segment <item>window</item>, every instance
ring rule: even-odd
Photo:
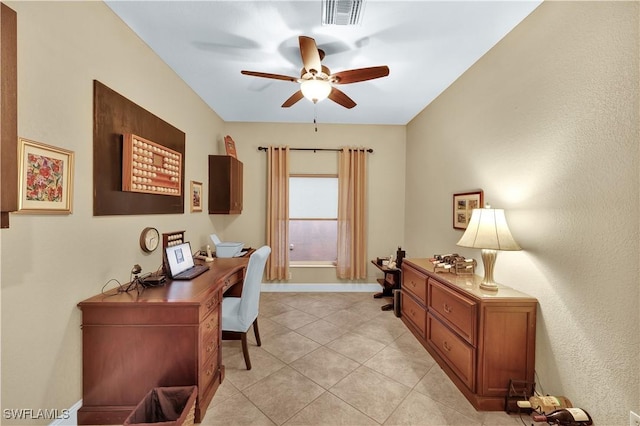
[[[336,175],[292,175],[289,179],[289,234],[290,262],[291,266],[310,265],[334,265],[337,257],[337,240],[338,180]]]

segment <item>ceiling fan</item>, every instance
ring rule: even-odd
[[[314,39],[306,36],[299,36],[299,44],[303,67],[299,78],[284,75],[242,70],[241,73],[245,75],[288,81],[300,83],[300,89],[296,92],[283,103],[282,107],[289,108],[304,97],[315,103],[327,98],[348,109],[355,107],[356,103],[342,91],[333,86],[336,85],[354,83],[389,76],[389,68],[385,66],[380,66],[348,70],[343,71],[332,74],[326,66],[322,65],[321,61],[324,57],[324,52],[318,48]]]

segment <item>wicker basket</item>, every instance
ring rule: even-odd
[[[148,425],[163,426],[194,425],[195,411],[195,405],[197,394],[197,386],[183,386],[181,387],[158,387],[150,390],[125,420],[124,425]]]

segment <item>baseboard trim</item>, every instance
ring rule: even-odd
[[[77,415],[78,411],[82,406],[82,400],[80,400],[70,407],[67,412],[68,416],[64,416],[67,418],[60,418],[53,421],[49,426],[73,426],[77,425]]]
[[[261,287],[261,291],[266,292],[379,292],[381,288],[380,284],[374,283],[263,283]]]

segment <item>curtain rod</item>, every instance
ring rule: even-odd
[[[290,150],[295,151],[315,151],[313,152],[320,151],[333,151],[337,152],[342,151],[342,149],[332,148],[289,148]],[[259,146],[258,150],[267,152],[268,148],[268,147]],[[369,148],[365,151],[369,153],[374,153],[373,149]]]

